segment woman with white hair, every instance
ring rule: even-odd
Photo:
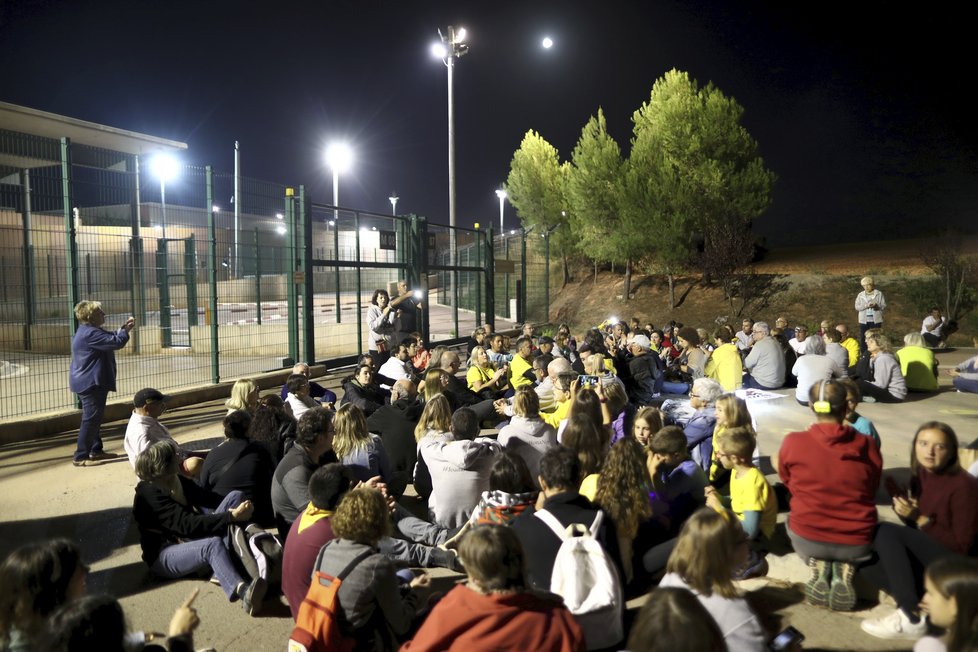
[[[812,335],[805,339],[804,355],[800,355],[790,371],[797,378],[796,399],[799,404],[808,407],[809,389],[819,381],[844,378],[846,374],[845,370],[839,366],[838,362],[826,355],[826,347],[823,338],[817,335]]]
[[[708,472],[713,458],[713,448],[712,444],[713,434],[716,424],[716,412],[715,403],[723,393],[723,388],[717,381],[709,378],[699,378],[693,381],[690,392],[690,406],[696,410],[684,428],[688,448],[693,460]]]
[[[882,292],[875,288],[874,279],[870,276],[865,276],[859,281],[864,290],[858,294],[855,301],[855,308],[858,313],[858,320],[860,327],[860,345],[863,351],[868,350],[865,341],[865,335],[867,331],[875,328],[880,330],[883,326],[883,314],[886,307],[885,299]]]
[[[936,392],[938,388],[937,376],[938,372],[938,365],[933,350],[927,347],[923,337],[920,333],[910,332],[904,338],[904,347],[895,353],[909,391],[924,392]]]

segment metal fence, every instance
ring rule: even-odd
[[[189,165],[162,183],[133,155],[0,130],[0,152],[30,161],[24,165],[0,167],[0,422],[76,405],[67,385],[71,338],[76,327],[71,308],[81,298],[100,300],[107,314],[106,328],[117,328],[132,314],[138,323],[129,345],[118,353],[117,395],[128,396],[150,385],[166,391],[234,379],[281,368],[299,360],[340,364],[367,350],[365,314],[375,288],[393,289],[402,277],[427,296],[420,326],[430,345],[467,336],[478,325],[488,322],[503,330],[516,320],[518,291],[526,290],[526,318],[545,322],[547,299],[543,241],[527,236],[525,256],[520,235],[495,237],[489,232],[428,224],[423,218],[383,215],[313,203],[301,188],[240,177],[236,193],[235,176]],[[493,273],[495,263],[514,270]]]

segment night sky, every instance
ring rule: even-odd
[[[446,67],[428,52],[438,27],[465,26],[470,53],[457,62],[455,78],[459,225],[499,223],[495,190],[507,176],[511,157],[528,128],[537,130],[568,158],[586,120],[602,106],[613,136],[627,153],[632,113],[648,98],[654,81],[672,67],[687,71],[702,84],[710,81],[745,106],[745,123],[777,177],[772,208],[754,226],[772,245],[914,236],[937,224],[971,225],[978,194],[978,150],[969,99],[973,53],[970,21],[951,10],[895,3],[659,2],[292,2],[57,0],[0,0],[0,100],[189,143],[186,162],[233,171],[233,141],[241,141],[243,175],[291,184],[305,184],[316,202],[332,202],[331,176],[322,159],[327,141],[346,139],[357,152],[353,170],[340,180],[340,205],[389,213],[388,195],[397,191],[399,213],[418,213],[437,223],[448,223]],[[506,206],[507,229],[516,223],[512,207]],[[555,39],[552,50],[540,48],[544,35]]]

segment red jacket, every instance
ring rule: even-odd
[[[978,533],[978,480],[962,469],[953,474],[936,474],[920,469],[915,484],[919,494],[919,512],[931,520],[921,529],[949,549],[959,554],[969,555]]]
[[[522,593],[506,595],[484,595],[460,584],[447,594],[430,613],[413,639],[401,647],[402,652],[453,650],[463,651],[484,650],[523,652],[584,652],[586,648],[584,635],[574,618],[556,597],[552,600],[532,593]]]
[[[813,424],[807,431],[790,433],[783,441],[779,455],[779,476],[792,495],[789,522],[791,530],[803,538],[820,542],[850,545],[864,545],[871,542],[877,521],[877,511],[874,498],[881,477],[882,461],[880,451],[873,439],[860,434],[848,425],[822,422]]]

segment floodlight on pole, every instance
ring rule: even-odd
[[[399,198],[396,194],[396,192],[392,192],[391,196],[388,198],[391,204],[392,208],[392,215],[396,215],[396,205]]]
[[[174,157],[166,153],[159,153],[151,160],[151,168],[158,178],[160,183],[161,201],[161,219],[162,237],[166,239],[166,215],[165,186],[167,181],[175,178],[179,172],[179,163]]]
[[[504,232],[504,203],[508,196],[508,192],[502,187],[496,190],[495,193],[499,200],[500,228],[500,233],[503,234]]]
[[[334,142],[327,147],[325,155],[326,161],[332,172],[333,190],[334,221],[338,221],[338,209],[339,197],[338,186],[340,173],[345,172],[352,166],[353,154],[351,148],[345,142]]]
[[[450,264],[454,267],[456,256],[455,230],[456,224],[456,193],[455,170],[455,135],[453,85],[454,61],[468,53],[468,45],[463,42],[467,31],[463,28],[456,29],[452,26],[448,26],[445,34],[438,30],[439,37],[441,42],[432,46],[432,53],[443,61],[447,68],[448,90],[448,145],[449,201],[450,251]],[[453,307],[456,307],[455,294],[455,274],[451,274],[450,294]]]

